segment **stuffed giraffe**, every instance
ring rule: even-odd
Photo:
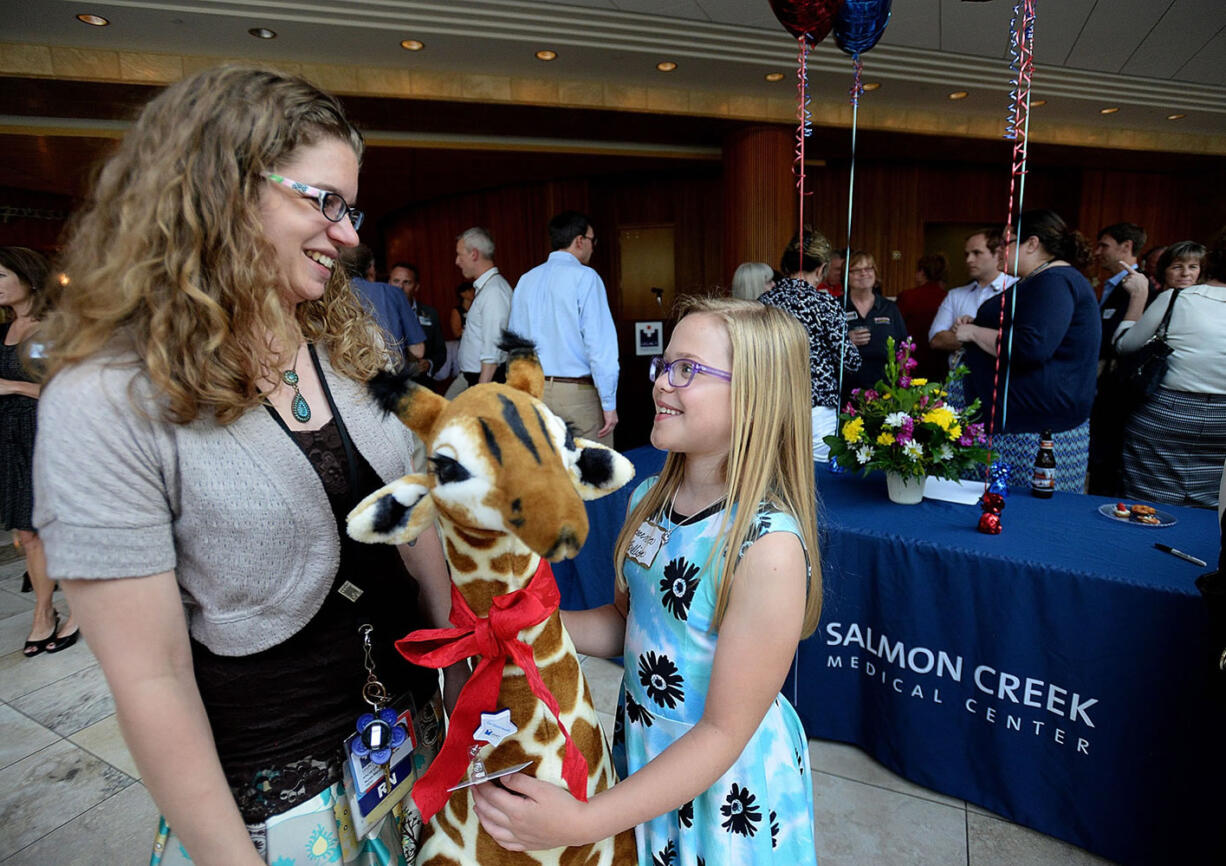
[[[429,456],[429,473],[402,477],[369,496],[348,515],[348,534],[363,542],[408,543],[436,522],[453,581],[451,622],[459,628],[418,631],[396,643],[403,654],[418,663],[441,667],[468,656],[482,656],[451,714],[447,742],[429,770],[415,784],[412,795],[425,821],[417,866],[539,866],[569,864],[610,866],[637,862],[632,830],[584,847],[520,853],[505,851],[479,827],[469,787],[446,793],[468,773],[470,757],[478,754],[489,774],[526,762],[525,773],[567,787],[582,800],[616,782],[610,753],[573,645],[557,612],[557,589],[547,563],[575,556],[587,537],[588,523],[583,501],[608,495],[628,482],[635,472],[627,458],[597,443],[573,437],[566,424],[540,401],[545,380],[533,345],[506,331],[501,348],[508,353],[507,383],[474,385],[450,401],[418,385],[403,374],[382,374],[370,384],[375,397],[423,440]],[[474,750],[474,732],[501,710],[509,710],[511,734],[492,746]]]

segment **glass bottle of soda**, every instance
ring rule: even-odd
[[[1032,478],[1031,489],[1032,495],[1041,498],[1051,498],[1054,492],[1055,486],[1056,461],[1054,453],[1054,442],[1051,430],[1045,430],[1041,437],[1040,446],[1035,459]]]

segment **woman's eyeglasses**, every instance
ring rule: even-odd
[[[349,206],[339,194],[289,179],[273,172],[263,171],[260,175],[273,182],[286,187],[308,198],[315,199],[323,215],[332,222],[339,222],[348,215],[356,232],[360,228],[364,219],[364,213]]]
[[[662,356],[654,356],[651,361],[649,369],[650,380],[654,383],[662,374],[667,373],[669,384],[675,388],[684,388],[691,384],[697,374],[702,373],[716,377],[730,382],[732,377],[729,372],[710,367],[689,359],[679,359],[666,363]]]

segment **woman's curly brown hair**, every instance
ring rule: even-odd
[[[62,368],[104,351],[135,353],[166,401],[165,416],[174,423],[187,423],[208,412],[226,425],[263,401],[271,388],[269,372],[302,337],[325,346],[334,369],[363,382],[388,362],[373,322],[357,301],[338,267],[319,301],[300,303],[292,315],[282,303],[274,250],[264,236],[258,207],[264,172],[290,161],[296,150],[332,137],[350,144],[360,161],[364,145],[360,133],[350,124],[337,100],[301,79],[266,69],[223,65],[178,82],[152,100],[98,176],[85,206],[72,220],[61,266],[68,284],[55,287],[44,329],[48,379]]]

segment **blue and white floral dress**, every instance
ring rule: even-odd
[[[628,559],[624,567],[629,587],[629,606],[624,653],[625,670],[614,736],[614,758],[621,778],[640,769],[691,729],[703,715],[718,636],[708,630],[713,618],[721,560],[718,556],[704,569],[713,545],[721,543],[722,506],[716,509],[672,530],[648,569]],[[804,729],[793,707],[778,695],[737,760],[710,788],[680,808],[636,827],[639,866],[752,866],[756,864],[815,864],[813,790]],[[791,532],[803,541],[793,517],[764,503],[742,553],[760,536],[773,532]],[[656,479],[651,477],[636,489],[630,505],[635,507]]]

